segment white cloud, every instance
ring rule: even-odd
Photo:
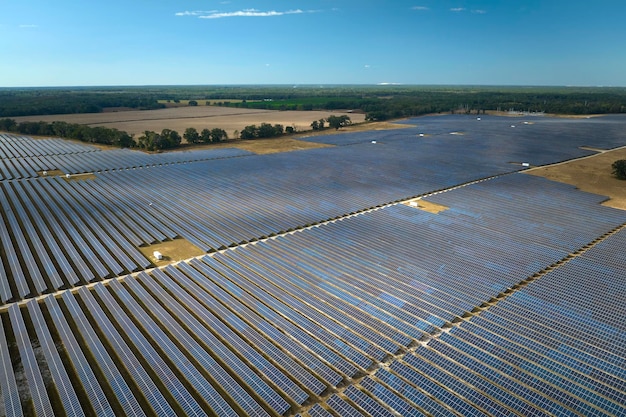
[[[365,64],[364,67],[364,68],[369,69],[371,66],[369,64]]]
[[[199,18],[208,19],[212,19],[232,17],[269,17],[286,15],[291,14],[300,14],[305,13],[304,11],[299,9],[283,11],[262,11],[255,9],[245,9],[240,11],[230,12],[211,12],[211,13],[198,16]]]
[[[470,11],[475,14],[486,14],[487,12],[487,11],[480,9],[477,9]]]
[[[412,7],[412,10],[416,10],[423,11],[430,10],[430,8],[425,6],[416,6]]]
[[[20,23],[19,28],[35,28],[39,27],[38,25],[34,24],[21,24]]]
[[[450,11],[455,12],[461,12],[466,10],[467,9],[460,7],[456,7],[458,8],[451,8]]]
[[[179,12],[175,13],[175,16],[200,16],[209,14],[217,12],[216,10],[212,10],[210,11],[187,11]]]

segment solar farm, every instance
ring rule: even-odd
[[[528,168],[571,160],[626,145],[626,117],[616,116],[580,119],[446,115],[407,120],[403,129],[333,134],[306,138],[330,147],[261,155],[234,148],[147,154],[128,149],[108,150],[72,142],[0,133],[0,416],[160,415],[275,416],[626,416],[626,211],[601,205],[608,198],[522,172]],[[149,254],[163,243],[184,243],[201,253],[176,262],[161,263]]]

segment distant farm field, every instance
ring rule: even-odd
[[[59,121],[114,128],[133,134],[139,135],[148,130],[160,132],[164,128],[175,130],[182,134],[187,127],[194,127],[199,131],[205,128],[217,128],[224,129],[231,139],[236,136],[234,131],[240,131],[247,126],[265,123],[294,127],[296,131],[310,130],[310,123],[316,120],[324,119],[331,115],[348,115],[353,123],[359,123],[365,121],[365,115],[361,114],[336,111],[278,111],[247,109],[212,106],[194,106],[153,110],[112,112],[85,114],[72,114],[37,116],[28,116],[14,118],[18,123],[24,121],[44,121],[48,122]]]

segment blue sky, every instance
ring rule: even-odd
[[[517,1],[471,0],[386,0],[282,0],[108,0],[104,1],[34,0],[0,0],[0,86],[158,85],[171,84],[366,84],[389,83],[415,84],[535,85],[626,86],[626,1],[622,0],[521,0]]]

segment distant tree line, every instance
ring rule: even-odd
[[[133,136],[124,131],[98,126],[92,127],[86,125],[56,121],[50,123],[42,121],[26,121],[18,123],[12,118],[1,118],[0,123],[0,131],[12,132],[26,135],[47,136],[74,139],[90,143],[95,143],[128,148],[138,148],[149,151],[155,151],[173,149],[180,147],[184,138],[188,144],[205,143],[203,144],[218,143],[229,139],[226,131],[220,128],[204,129],[199,133],[196,128],[190,127],[185,130],[182,136],[176,130],[164,129],[159,133],[147,130],[135,140]],[[296,132],[293,126],[285,127],[280,124],[261,123],[261,126],[252,125],[246,126],[239,134],[239,139],[245,140],[276,137]],[[322,130],[327,122],[330,128],[338,129],[352,123],[347,115],[336,116],[332,115],[325,119],[314,121],[311,125],[314,130]]]
[[[416,116],[430,113],[459,112],[475,113],[498,109],[565,114],[626,113],[626,88],[590,87],[435,86],[387,85],[383,86],[345,85],[323,87],[311,86],[174,86],[54,88],[0,88],[0,117],[11,117],[33,115],[100,112],[108,108],[121,107],[139,109],[150,109],[166,107],[157,100],[168,100],[176,102],[187,99],[190,106],[197,105],[200,101],[221,106],[276,110],[321,110],[328,111],[348,109],[366,114],[368,120],[382,120]]]
[[[158,103],[157,98],[150,93],[136,94],[131,92],[114,90],[105,92],[94,92],[84,88],[78,91],[57,89],[25,89],[21,90],[9,89],[0,89],[0,117],[11,117],[36,115],[98,113],[107,108],[115,108],[150,109],[165,108],[164,104]]]
[[[4,118],[0,120],[0,131],[13,132],[26,135],[32,135],[49,136],[79,140],[85,142],[102,144],[121,147],[133,147],[136,145],[133,137],[126,132],[115,129],[98,126],[92,127],[86,125],[56,121],[50,123],[41,121],[37,122],[33,121],[28,121],[17,123],[14,119]]]

